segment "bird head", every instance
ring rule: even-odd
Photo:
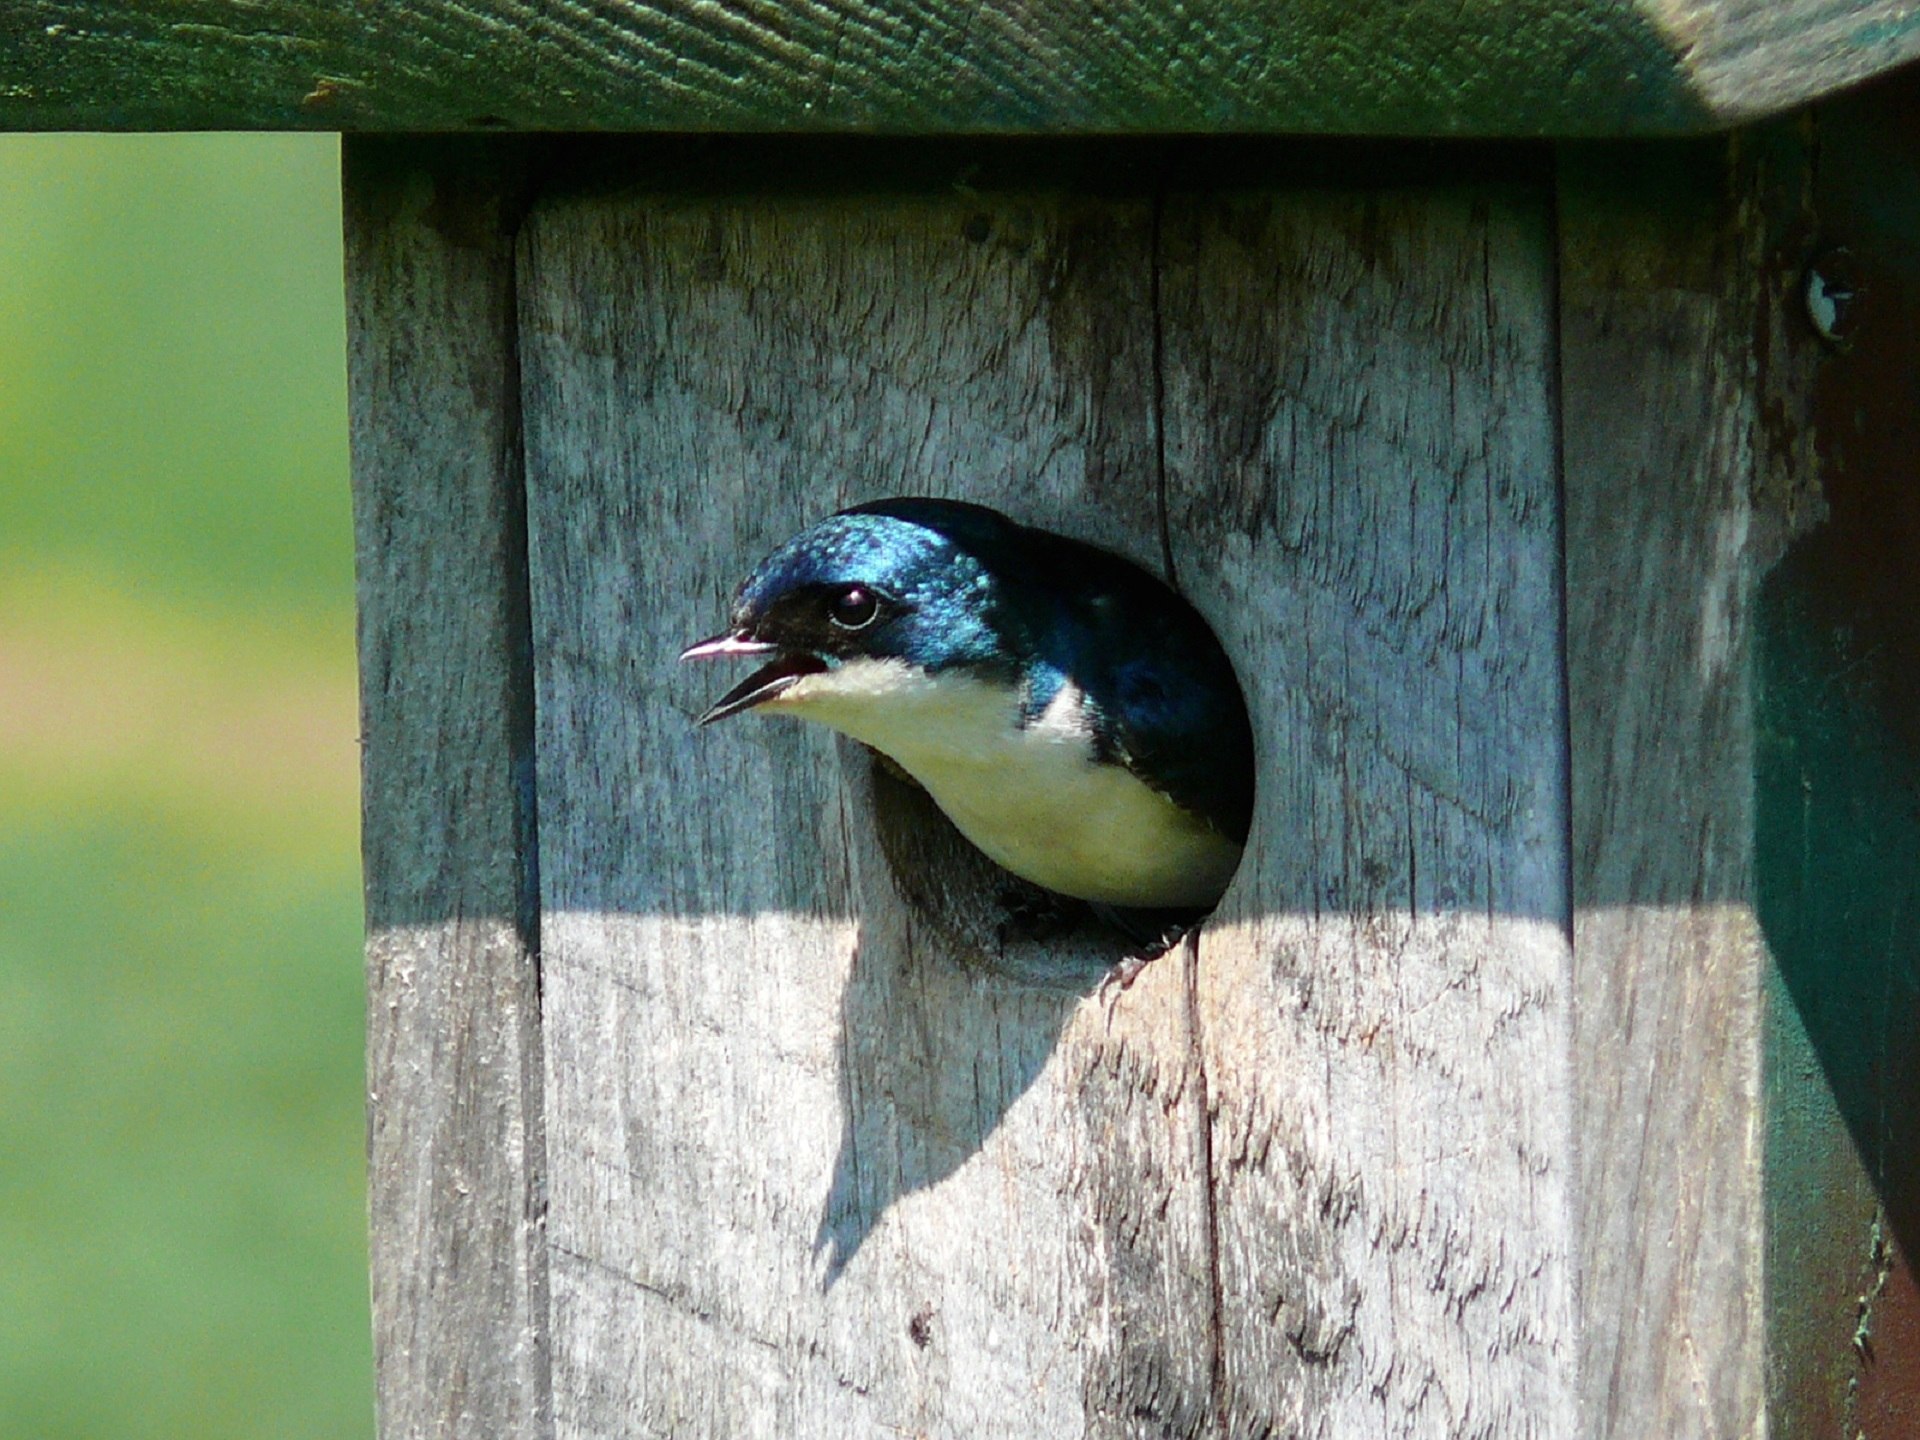
[[[992,511],[955,502],[902,499],[862,506],[830,516],[796,535],[764,560],[740,588],[725,632],[689,647],[680,658],[755,657],[768,661],[730,690],[699,718],[703,725],[761,706],[806,715],[884,689],[890,679],[963,667],[985,672],[1012,666],[1001,580],[981,561],[974,542],[1009,523]]]

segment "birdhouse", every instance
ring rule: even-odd
[[[343,129],[364,724],[373,1295],[382,1436],[1894,1437],[1920,1427],[1920,586],[1920,79],[1920,23],[1894,0],[1275,8],[1227,0],[926,7],[901,1],[344,6],[29,4],[0,126]],[[1096,929],[1049,917],[862,746],[777,719],[697,730],[714,677],[675,664],[766,551],[833,510],[897,494],[962,498],[1120,553],[1176,586],[1218,634],[1245,691],[1257,753],[1251,837],[1218,911],[1123,989],[1104,990]]]

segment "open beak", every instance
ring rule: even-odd
[[[779,647],[736,631],[702,641],[681,652],[681,661],[731,656],[775,656],[771,663],[760,667],[720,698],[695,723],[704,726],[774,699],[807,675],[826,671],[826,661],[804,652],[782,652]]]

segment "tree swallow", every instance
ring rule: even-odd
[[[1252,733],[1236,676],[1215,636],[1192,606],[1166,584],[1126,559],[1088,544],[1022,525],[983,506],[929,498],[894,498],[843,510],[798,534],[761,563],[738,592],[728,632],[687,648],[681,659],[750,655],[768,660],[699,718],[703,725],[755,708],[822,723],[876,749],[918,782],[965,837],[999,865],[1038,886],[1103,907],[1208,908],[1217,902],[1237,867],[1249,830],[1253,788]]]

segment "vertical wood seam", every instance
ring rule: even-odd
[[[1564,1217],[1569,1243],[1567,1297],[1573,1323],[1568,1373],[1577,1424],[1585,1434],[1589,1418],[1579,1412],[1585,1389],[1581,1369],[1587,1356],[1581,1330],[1585,1317],[1581,1258],[1587,1248],[1581,1231],[1583,1178],[1579,1086],[1579,972],[1575,849],[1580,832],[1575,812],[1572,644],[1570,618],[1573,597],[1570,588],[1567,451],[1562,298],[1563,241],[1561,203],[1561,146],[1555,145],[1545,186],[1546,274],[1545,321],[1550,352],[1545,372],[1552,451],[1557,609],[1555,668],[1558,676],[1561,810],[1560,885],[1564,900],[1561,921],[1566,947],[1567,1021],[1565,1035],[1576,1091],[1568,1111],[1570,1129]]]
[[[533,630],[528,473],[521,335],[520,275],[527,218],[533,203],[530,180],[523,175],[516,202],[500,216],[505,257],[505,297],[502,334],[505,362],[504,393],[512,412],[506,417],[504,574],[509,706],[508,742],[514,806],[513,829],[519,872],[515,930],[531,970],[534,1009],[523,1059],[528,1107],[526,1211],[533,1224],[534,1245],[527,1260],[532,1312],[543,1320],[543,1353],[532,1371],[536,1392],[532,1404],[536,1430],[549,1439],[556,1433],[552,1391],[552,1301],[547,1223],[549,1166],[547,1122],[544,958],[541,941],[542,900],[540,874],[536,680]]]
[[[523,380],[521,359],[520,282],[521,245],[532,197],[523,194],[511,218],[502,215],[506,258],[503,346],[506,365],[505,394],[512,409],[506,419],[505,592],[510,702],[509,743],[514,785],[514,833],[520,866],[518,904],[515,927],[531,963],[536,1002],[544,996],[543,958],[540,947],[541,913],[536,735],[537,709],[531,605],[531,573]]]
[[[1570,612],[1567,450],[1563,379],[1563,323],[1561,300],[1562,247],[1559,164],[1560,148],[1556,147],[1545,199],[1546,219],[1546,326],[1550,357],[1544,373],[1548,391],[1546,402],[1551,424],[1556,569],[1555,582],[1558,606],[1555,665],[1559,684],[1559,724],[1562,814],[1561,879],[1564,901],[1562,928],[1566,941],[1570,977],[1577,968],[1575,945],[1575,842],[1579,832],[1575,822]],[[1573,1184],[1578,1186],[1577,1149]],[[1579,1287],[1576,1267],[1573,1285]]]

